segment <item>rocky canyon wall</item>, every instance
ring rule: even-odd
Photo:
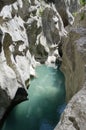
[[[68,31],[68,36],[65,38],[64,38],[62,42],[63,46],[62,45],[63,56],[62,58],[63,60],[61,68],[64,73],[66,80],[67,91],[66,89],[67,96],[67,101],[69,101],[72,96],[80,89],[82,88],[82,85],[85,80],[86,80],[85,75],[85,66],[86,62],[85,58],[86,54],[85,50],[86,38],[85,39],[86,35],[86,22],[85,24],[86,17],[85,6],[84,9],[80,10],[82,12],[78,12],[76,15],[78,16],[76,16],[74,24],[73,24],[71,28],[70,26],[66,28],[69,32]]]
[[[29,81],[31,76],[35,76],[35,68],[37,64],[44,63],[49,64],[54,63],[59,56],[58,51],[58,47],[61,42],[62,44],[62,50],[63,54],[62,61],[63,59],[62,66],[62,70],[64,73],[66,80],[66,88],[67,96],[66,98],[68,102],[74,94],[80,90],[78,94],[73,97],[64,113],[63,112],[62,118],[59,124],[55,129],[62,130],[71,130],[70,128],[81,130],[85,130],[83,126],[85,119],[84,115],[85,111],[85,86],[85,74],[86,70],[85,66],[86,62],[86,43],[85,34],[86,36],[85,23],[86,19],[84,19],[85,15],[83,12],[80,16],[81,17],[76,17],[74,25],[71,27],[67,24],[73,24],[74,18],[70,11],[73,12],[80,8],[80,4],[79,0],[22,0],[1,0],[0,3],[0,123],[6,111],[12,103],[17,103],[23,100],[27,100],[27,89],[29,86]],[[81,114],[83,122],[79,121]],[[67,113],[74,115],[74,116],[66,115]],[[77,111],[82,113],[78,115]],[[77,116],[77,120],[76,121],[75,116]],[[83,111],[81,111],[80,107],[81,107]],[[77,104],[73,106],[72,104]],[[72,110],[74,106],[74,111]],[[83,103],[81,104],[82,99]],[[83,88],[82,90],[79,89]],[[67,124],[68,122],[69,126]],[[78,108],[79,105],[79,109]]]
[[[14,0],[10,1],[6,0],[1,0],[0,3],[0,55],[0,119],[1,121],[4,114],[11,104],[21,102],[19,101],[26,100],[27,98],[27,89],[29,85],[29,80],[31,76],[35,76],[35,68],[37,64],[42,63],[54,63],[58,56],[58,44],[59,44],[62,37],[67,35],[67,33],[64,28],[64,24],[61,17],[56,8],[55,4],[56,3],[51,1],[31,0]],[[64,6],[64,8],[69,8],[65,6]],[[70,16],[72,20],[73,17]]]
[[[74,24],[73,24],[71,28],[70,26],[66,28],[69,31],[68,36],[68,37],[63,39],[63,44],[62,48],[63,54],[62,60],[63,58],[62,66],[61,68],[65,76],[66,81],[66,97],[67,103],[69,100],[69,102],[66,108],[61,117],[61,119],[59,123],[55,129],[56,130],[86,130],[86,93],[86,7],[83,7],[76,15]],[[72,96],[72,100],[71,98]]]

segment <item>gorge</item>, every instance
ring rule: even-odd
[[[16,106],[12,111],[5,122],[3,126],[2,130],[20,130],[18,129],[25,130],[46,130],[53,130],[59,120],[60,116],[60,115],[64,109],[66,105],[65,100],[65,92],[64,81],[64,77],[62,73],[58,68],[48,67],[44,65],[43,65],[36,67],[37,78],[33,79],[31,82],[30,86],[28,90],[28,96],[29,100],[23,102]]]
[[[85,126],[86,118],[86,100],[85,102],[86,94],[86,9],[85,4],[86,4],[85,0],[59,0],[61,1],[55,0],[14,0],[1,0],[0,3],[0,125],[1,125],[9,108],[14,104],[17,104],[29,98],[27,91],[27,87],[29,93],[30,87],[30,81],[32,77],[36,77],[36,66],[39,66],[42,62],[42,64],[46,64],[50,66],[60,63],[61,65],[60,69],[64,73],[65,79],[66,98],[67,106],[65,110],[61,116],[61,118],[58,124],[55,128],[55,130],[86,130],[86,124]],[[45,69],[46,73],[48,70]],[[53,78],[55,79],[54,75]]]

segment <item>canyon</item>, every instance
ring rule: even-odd
[[[35,69],[37,65],[46,63],[47,65],[54,64],[57,62],[61,62],[61,69],[65,76],[66,96],[66,100],[68,104],[66,108],[61,117],[60,121],[54,130],[86,130],[85,120],[86,122],[86,100],[85,102],[86,94],[86,21],[86,7],[80,5],[80,0],[66,0],[68,1],[62,0],[61,1],[55,0],[15,0],[1,0],[0,3],[0,123],[2,123],[3,118],[8,110],[13,104],[17,104],[22,101],[27,100],[27,88],[29,87],[31,78],[36,76]]]

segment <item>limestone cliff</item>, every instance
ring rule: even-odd
[[[66,81],[66,95],[67,103],[69,100],[67,107],[61,117],[61,119],[59,123],[55,129],[56,130],[86,130],[86,93],[86,7],[83,7],[76,15],[74,25],[71,27],[67,27],[68,32],[69,30],[68,37],[63,39],[63,43],[62,47],[63,55],[62,60],[63,58],[62,66],[61,68],[65,76]],[[71,98],[72,96],[72,100]]]
[[[65,74],[68,93],[67,94],[67,100],[68,100],[80,89],[82,84],[84,81],[84,71],[85,55],[82,54],[83,47],[85,46],[84,41],[82,45],[82,49],[81,46],[80,46],[82,42],[83,35],[85,35],[85,30],[82,28],[76,29],[72,29],[68,35],[68,37],[67,36],[67,32],[64,27],[70,24],[72,25],[74,21],[74,18],[70,11],[76,10],[80,7],[80,3],[79,0],[24,0],[0,0],[0,123],[8,108],[13,104],[27,99],[27,89],[29,85],[29,81],[31,76],[35,76],[35,67],[40,63],[48,63],[46,64],[54,63],[59,56],[58,51],[58,46],[61,42],[64,36],[68,38],[62,41],[66,43],[63,46],[63,63],[62,67]],[[69,84],[69,88],[72,84],[76,89],[73,91],[74,88],[71,88],[71,95],[70,95],[67,83]],[[78,76],[76,75],[79,75],[78,81],[76,78],[74,80],[74,76]],[[76,51],[77,48],[82,50],[80,51]],[[74,33],[74,37],[70,36]],[[67,44],[71,41],[72,39],[71,44]],[[82,63],[83,64],[78,64],[78,62]],[[68,70],[65,68],[68,67]],[[83,16],[82,14],[82,18],[83,20]],[[77,26],[79,26],[78,23]],[[73,84],[70,83],[72,83],[73,80]],[[80,71],[80,76],[79,74]]]
[[[29,82],[30,76],[35,76],[35,68],[38,63],[38,62],[43,63],[47,62],[45,63],[55,62],[55,61],[58,56],[58,45],[62,37],[67,35],[67,33],[64,28],[64,25],[62,19],[57,10],[55,4],[55,2],[37,0],[7,0],[1,0],[0,3],[1,8],[0,15],[0,120],[1,120],[4,114],[11,104],[21,102],[19,101],[26,100],[27,98],[27,87],[29,86]],[[65,6],[64,8],[68,8],[68,5],[67,7]],[[71,14],[71,20],[73,18]]]
[[[86,65],[85,58],[86,58],[85,55],[86,54],[85,51],[86,37],[85,39],[86,35],[86,22],[85,24],[86,17],[85,10],[86,9],[82,10],[77,15],[75,19],[74,25],[71,27],[67,27],[67,31],[68,29],[69,31],[67,38],[64,38],[63,41],[63,45],[62,49],[63,51],[63,55],[62,59],[63,57],[62,67],[61,67],[64,73],[66,80],[66,85],[67,91],[66,89],[67,95],[67,101],[69,101],[72,96],[79,90],[82,88],[81,86],[85,79],[85,63]],[[78,74],[78,78],[77,76]]]

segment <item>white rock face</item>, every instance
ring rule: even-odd
[[[38,62],[45,63],[47,60],[49,65],[52,61],[54,64],[56,60],[59,56],[58,51],[58,44],[60,43],[61,39],[63,36],[67,36],[67,33],[64,28],[64,24],[62,20],[62,18],[58,12],[54,3],[46,3],[46,1],[36,0],[7,0],[2,0],[1,8],[0,13],[0,65],[0,90],[1,96],[0,97],[1,101],[3,100],[3,96],[2,95],[4,95],[4,103],[0,102],[0,120],[4,114],[6,110],[10,105],[10,102],[13,101],[14,97],[16,98],[14,99],[18,98],[17,101],[22,99],[23,101],[27,95],[27,94],[26,90],[29,84],[30,75],[31,76],[35,76],[35,69],[36,65],[41,64]],[[20,96],[15,97],[16,93],[19,92],[20,89],[26,92],[20,93],[19,94]],[[67,13],[71,14],[68,9]],[[73,18],[71,15],[72,19],[72,24],[73,22]]]
[[[3,34],[0,34],[0,81],[0,89],[1,89],[0,93],[3,93],[5,98],[4,103],[0,102],[0,109],[1,113],[0,120],[9,105],[10,107],[10,103],[14,98],[19,88],[23,88],[26,92],[27,86],[28,88],[30,76],[35,76],[35,67],[40,63],[37,63],[41,61],[42,63],[46,61],[49,55],[53,56],[55,51],[55,48],[52,49],[52,53],[50,55],[51,49],[51,45],[56,44],[58,44],[61,39],[62,36],[66,35],[66,33],[62,20],[55,7],[56,6],[52,4],[48,4],[43,1],[31,0],[26,0],[9,1],[9,4],[8,1],[3,0],[2,11],[1,9],[0,16],[0,29],[2,33]],[[45,31],[44,30],[48,29],[49,27],[48,35],[50,36],[47,36]],[[45,19],[46,13],[48,10],[48,14],[47,19]],[[20,92],[20,98],[24,99],[23,98],[23,94],[22,96]],[[3,98],[2,94],[1,94],[0,99],[3,100]],[[47,21],[48,17],[48,15],[51,22]],[[58,38],[52,36],[54,35],[51,34],[55,34]],[[49,17],[50,13],[52,13],[52,16],[50,16]],[[47,26],[45,26],[45,23],[47,23]],[[7,105],[3,105],[6,103],[7,101]],[[22,99],[18,99],[16,100],[20,100]],[[8,3],[9,5],[6,4]],[[49,41],[50,38],[50,43]]]
[[[16,78],[16,76],[14,72],[6,63],[6,61],[5,61],[1,63],[0,66],[1,70],[0,68],[0,83],[1,89],[6,90],[7,90],[8,96],[9,96],[13,99],[18,88],[18,84]]]

